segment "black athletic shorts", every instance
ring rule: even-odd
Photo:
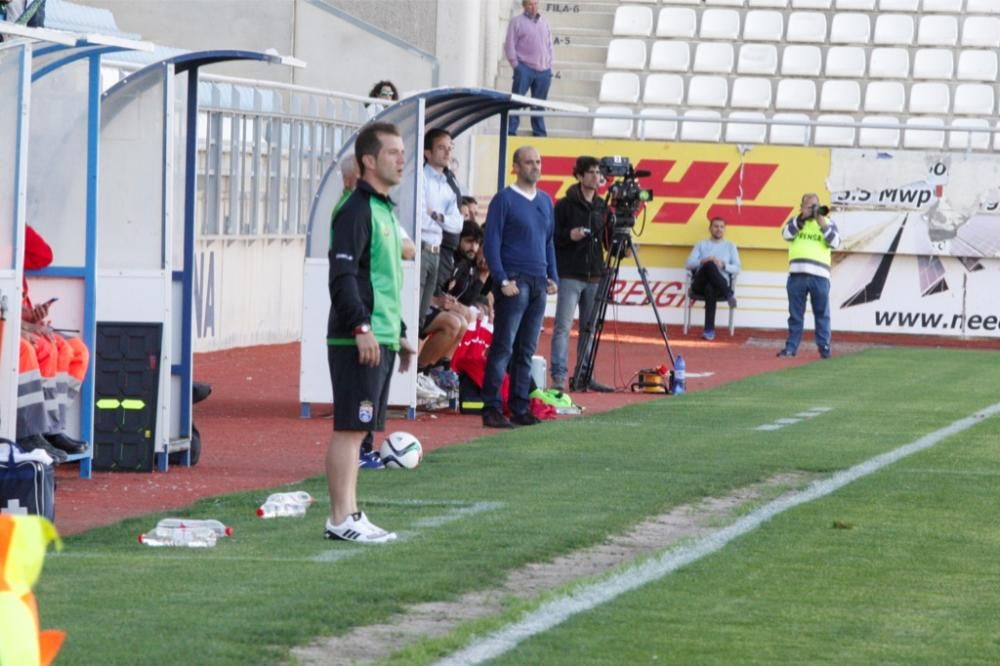
[[[380,344],[380,364],[376,367],[363,366],[359,363],[357,346],[328,345],[328,361],[334,397],[334,431],[384,431],[386,408],[389,396],[390,382],[397,353]]]

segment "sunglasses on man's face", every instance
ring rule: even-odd
[[[379,95],[381,97],[393,98],[393,91],[388,88],[384,88],[380,90]]]

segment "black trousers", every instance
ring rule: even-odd
[[[706,262],[700,266],[694,275],[691,286],[691,291],[699,295],[705,304],[705,330],[714,330],[715,326],[716,306],[718,300],[727,300],[732,294],[728,275],[713,262]]]

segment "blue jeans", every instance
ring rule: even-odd
[[[515,296],[504,296],[498,286],[494,291],[494,325],[493,338],[488,351],[483,389],[484,408],[498,411],[502,410],[501,386],[506,372],[510,374],[509,405],[513,414],[526,414],[530,407],[531,360],[535,351],[545,311],[547,281],[545,277],[518,275],[509,275],[509,279],[517,283],[519,293]]]
[[[577,352],[577,359],[579,359],[585,339],[584,327],[588,325],[592,314],[598,287],[598,283],[565,278],[560,280],[555,317],[553,337],[551,343],[550,374],[555,384],[562,384],[568,376],[568,339],[577,306],[579,306],[579,318]]]
[[[548,94],[552,76],[551,69],[545,70],[535,70],[523,64],[519,64],[514,68],[512,93],[519,95],[523,95],[530,90],[530,96],[536,99],[545,100]],[[532,131],[533,136],[547,136],[543,117],[534,115],[531,119]],[[509,119],[508,131],[511,136],[516,135],[519,125],[520,118],[513,114]],[[539,107],[531,107],[537,111]]]
[[[792,353],[796,353],[802,337],[807,295],[811,302],[815,325],[815,337],[817,346],[821,352],[829,352],[831,339],[831,320],[829,298],[830,283],[829,279],[808,274],[790,273],[786,285],[789,304],[788,333],[785,350]]]

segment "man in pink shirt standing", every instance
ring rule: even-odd
[[[531,97],[543,100],[547,98],[552,77],[553,43],[550,27],[538,12],[538,0],[522,0],[523,13],[512,18],[509,24],[504,47],[505,56],[513,68],[513,94],[524,95],[530,90]],[[533,136],[547,136],[544,120],[540,115],[531,118]],[[509,122],[509,135],[516,135],[519,124],[519,116],[511,115]]]

